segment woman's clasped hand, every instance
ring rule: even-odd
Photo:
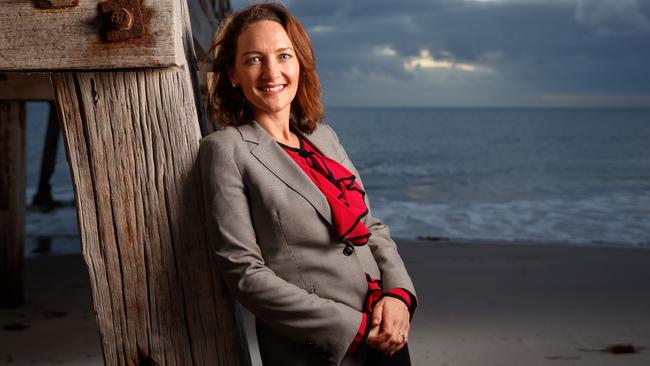
[[[408,307],[400,300],[390,297],[383,297],[375,306],[372,316],[370,331],[368,335],[367,343],[371,346],[381,351],[388,356],[392,356],[396,352],[403,348],[408,341],[408,336],[410,328],[409,315]]]

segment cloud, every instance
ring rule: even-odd
[[[393,48],[389,46],[385,46],[381,47],[377,47],[375,48],[375,52],[380,55],[392,57],[397,55],[397,51]]]
[[[637,0],[579,0],[576,7],[575,15],[575,19],[580,22],[596,28],[599,33],[605,35],[636,33],[636,32],[645,33],[650,32],[650,23],[647,18],[641,11]]]
[[[403,63],[405,69],[412,72],[421,69],[453,69],[468,72],[483,72],[490,73],[494,70],[477,65],[466,63],[459,63],[452,60],[454,59],[434,59],[431,55],[429,50],[423,48],[418,56],[412,57]],[[450,55],[447,51],[442,54]]]
[[[609,101],[624,105],[626,98],[635,103],[646,101],[636,97],[650,95],[650,73],[646,72],[650,61],[650,31],[648,27],[650,16],[650,0],[501,0],[487,1],[465,0],[356,0],[306,1],[284,0],[287,6],[308,29],[316,54],[326,102],[330,104],[397,105],[499,105],[506,106],[563,104],[571,98],[561,99],[547,96],[589,95],[594,96],[619,96]],[[238,7],[249,0],[233,0],[233,6]],[[582,101],[574,97],[575,104]]]
[[[314,34],[332,33],[336,31],[336,27],[329,25],[317,25],[309,27],[309,31]]]

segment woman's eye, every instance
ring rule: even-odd
[[[261,57],[257,56],[256,56],[248,59],[247,62],[249,64],[256,64],[261,62]]]
[[[288,60],[292,58],[292,55],[288,54],[284,53],[286,54],[281,54],[279,57],[280,60]]]

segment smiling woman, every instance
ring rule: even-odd
[[[296,95],[298,86],[300,66],[293,49],[291,41],[281,25],[276,21],[263,20],[251,24],[239,36],[237,42],[237,51],[234,68],[228,73],[233,88],[240,87],[245,98],[251,105],[254,115],[258,116],[258,122],[267,125],[266,121],[260,120],[268,118],[275,120],[289,119],[291,103]]]
[[[214,52],[215,58],[213,62],[212,87],[209,92],[209,109],[212,119],[224,125],[238,125],[252,117],[253,109],[247,107],[250,90],[239,81],[240,77],[257,77],[256,82],[272,85],[275,81],[270,79],[276,77],[281,78],[290,77],[285,73],[290,71],[295,83],[291,85],[291,121],[302,131],[309,133],[313,131],[318,121],[322,120],[324,112],[320,96],[320,84],[316,69],[314,54],[311,43],[305,30],[286,10],[280,11],[269,9],[264,6],[254,6],[225,19],[210,52]],[[263,71],[282,72],[286,75],[266,75]],[[288,65],[297,68],[288,71]]]
[[[211,116],[225,127],[201,140],[200,159],[208,214],[214,234],[214,249],[223,278],[234,296],[255,315],[260,354],[265,365],[411,365],[407,344],[411,318],[417,305],[415,290],[386,226],[371,214],[368,200],[358,173],[332,129],[324,123],[319,84],[311,42],[303,28],[284,7],[276,4],[259,4],[243,9],[225,21],[212,48],[215,54],[209,104]]]

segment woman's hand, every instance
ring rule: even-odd
[[[367,343],[371,346],[381,351],[389,356],[398,351],[407,343],[410,326],[409,320],[410,316],[407,306],[401,301],[392,297],[384,297],[374,306],[371,323],[371,328],[368,336]]]

